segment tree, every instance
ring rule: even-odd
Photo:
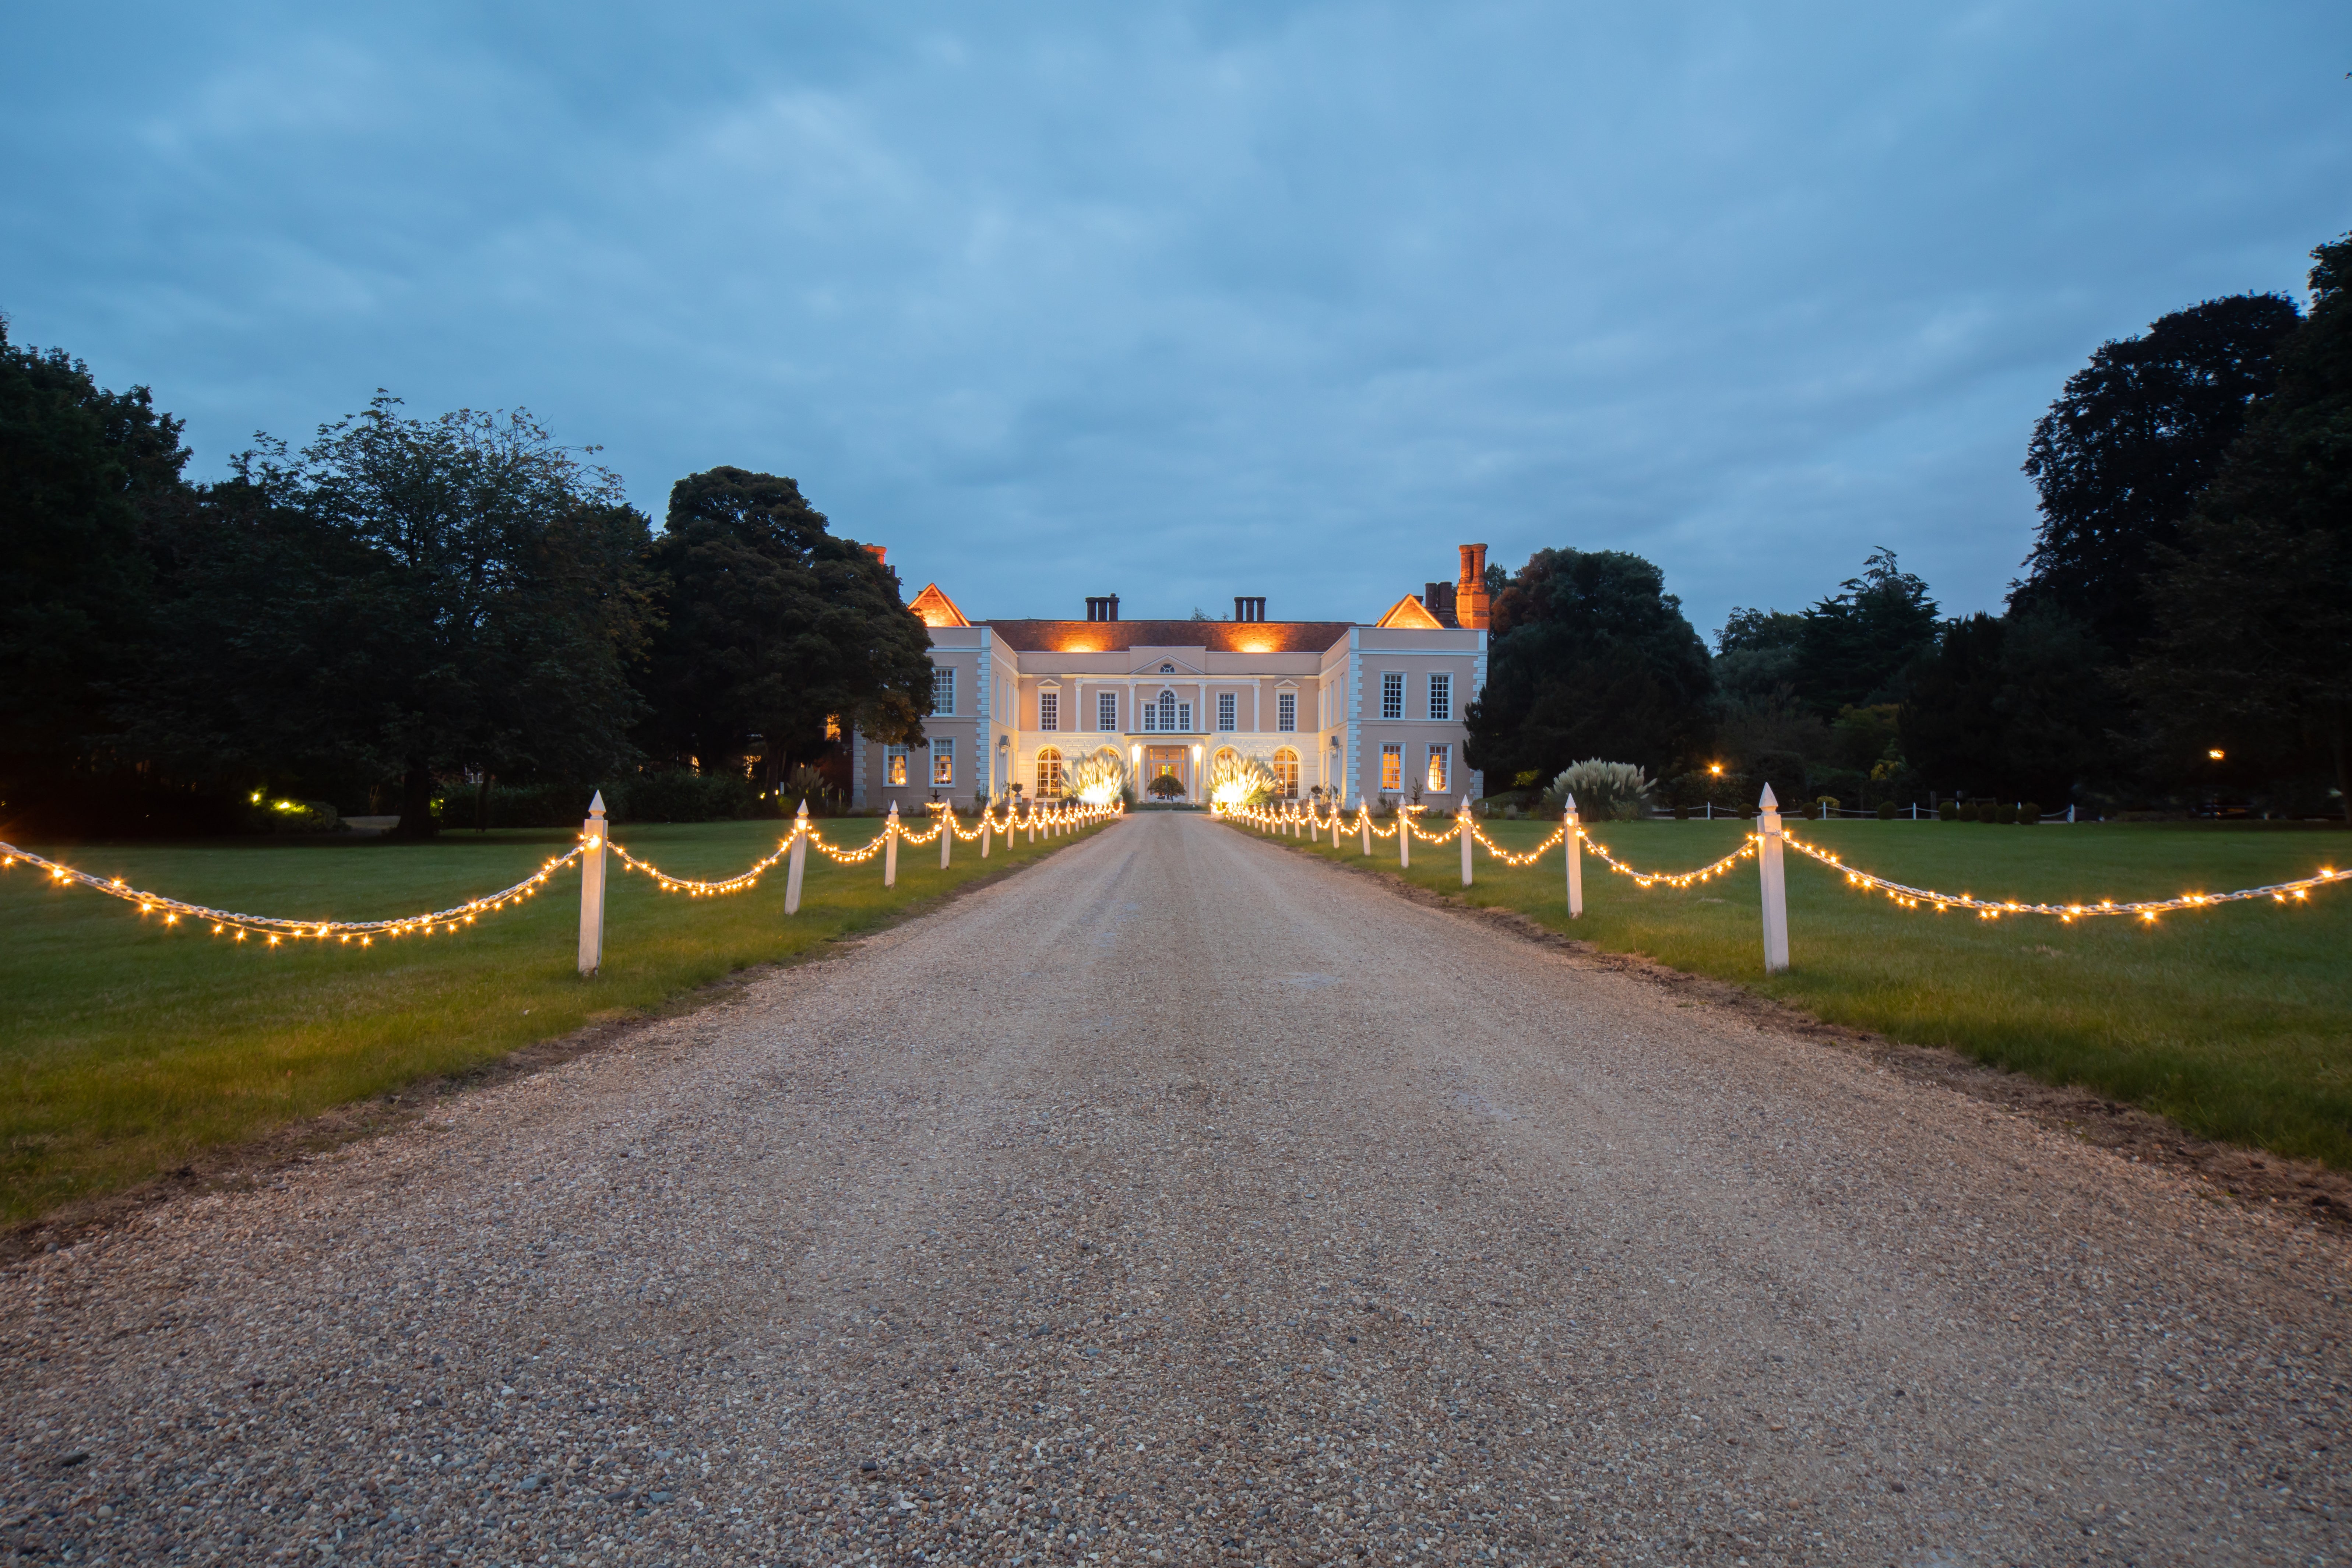
[[[2155,551],[2175,544],[2180,526],[2244,426],[2249,407],[2274,384],[2280,351],[2301,319],[2294,301],[2274,293],[2221,298],[2158,318],[2143,335],[2103,343],[2036,425],[2024,468],[2039,489],[2042,522],[2024,580],[2013,587],[2011,606],[2056,608],[2078,619],[2116,656],[2129,659],[2151,627],[2146,586]]]
[[[666,529],[651,551],[664,626],[654,641],[642,682],[652,712],[646,730],[649,745],[674,757],[711,763],[761,752],[763,784],[773,789],[790,762],[810,760],[825,750],[828,721],[890,744],[921,740],[921,716],[932,704],[928,627],[903,605],[897,574],[865,546],[830,533],[826,518],[809,505],[792,479],[722,467],[680,479],[673,489]]]
[[[1916,663],[1906,677],[1897,721],[1904,759],[1925,784],[1943,793],[1958,792],[2052,805],[2067,802],[2102,777],[2115,745],[2107,731],[2119,714],[2114,689],[2098,672],[2096,646],[2078,622],[2054,609],[2029,609],[2000,617],[1979,614],[1945,623],[1935,648]]]
[[[1839,594],[1826,597],[1802,614],[1795,665],[1795,685],[1799,700],[1826,720],[1848,708],[1889,700],[1901,673],[1937,640],[1937,607],[1922,579],[1900,570],[1895,552],[1883,547],[1867,557],[1862,576],[1843,582]]]
[[[180,421],[156,410],[144,385],[119,395],[98,387],[86,364],[63,352],[14,346],[0,317],[0,776],[24,783],[106,768],[123,690],[152,656],[152,532],[186,498]]]
[[[1654,564],[1631,553],[1559,549],[1538,551],[1494,599],[1486,686],[1465,710],[1466,759],[1491,778],[1506,780],[1528,770],[1548,780],[1576,761],[1591,758],[1633,763],[1657,775],[1700,750],[1708,739],[1709,665],[1706,648]]]
[[[2157,629],[2132,674],[2156,731],[2181,763],[2214,748],[2277,768],[2316,765],[2333,773],[2347,816],[2352,823],[2352,669],[2344,654],[2352,644],[2352,235],[2315,249],[2310,316],[2280,353],[2276,388],[2259,405],[2172,548],[2157,551],[2159,571],[2148,593]]]
[[[587,780],[634,757],[627,732],[641,712],[625,671],[643,636],[647,608],[639,560],[650,533],[646,520],[622,501],[619,479],[559,446],[527,415],[462,410],[421,421],[399,415],[400,400],[380,393],[364,413],[327,426],[296,458],[270,441],[238,458],[234,491],[196,548],[182,623],[213,649],[229,701],[201,720],[228,750],[262,759],[295,752],[399,778],[402,836],[431,836],[436,773],[462,768]],[[251,547],[251,571],[238,568],[239,547]]]

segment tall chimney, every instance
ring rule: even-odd
[[[1459,626],[1465,628],[1484,629],[1489,626],[1489,600],[1484,576],[1487,546],[1484,543],[1460,545],[1460,575],[1456,586],[1454,610]]]
[[[877,544],[866,544],[862,547],[873,555],[878,564],[886,564],[887,546]]]

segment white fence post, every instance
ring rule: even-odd
[[[1401,800],[1397,811],[1401,868],[1410,868],[1411,815]]]
[[[885,838],[884,859],[885,889],[895,887],[897,867],[899,818],[897,803],[893,801],[883,828]]]
[[[1470,799],[1465,794],[1461,799],[1458,810],[1457,835],[1460,840],[1460,853],[1462,882],[1465,887],[1473,886],[1473,859],[1472,815]]]
[[[1572,795],[1567,796],[1564,816],[1564,850],[1566,893],[1569,915],[1572,919],[1580,918],[1583,911],[1583,894],[1581,872],[1580,826]]]
[[[579,972],[583,977],[593,977],[600,969],[604,940],[607,828],[604,805],[600,790],[595,793],[582,829],[582,898],[579,939]]]
[[[1036,840],[1038,813],[1036,805],[1034,801],[1025,803],[1024,819],[1027,831],[1028,842],[1034,846]]]
[[[807,844],[810,826],[807,805],[804,798],[801,803],[793,822],[792,841],[788,854],[784,911],[788,917],[799,911],[803,886]]]
[[[940,833],[940,866],[942,870],[950,868],[952,842],[955,837],[953,827],[954,813],[951,803],[944,806],[939,819]]]
[[[1783,829],[1774,794],[1768,783],[1761,793],[1758,822],[1760,840],[1759,855],[1766,973],[1782,973],[1790,968],[1783,858]]]
[[[989,858],[991,850],[992,817],[992,803],[984,803],[982,808],[980,842],[980,855],[982,859]]]

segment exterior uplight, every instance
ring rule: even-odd
[[[2223,761],[2226,752],[2221,748],[2209,749],[2208,755],[2210,760],[2217,762]]]

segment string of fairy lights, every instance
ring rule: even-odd
[[[160,914],[166,928],[177,928],[184,921],[238,943],[258,938],[266,948],[298,942],[372,948],[376,940],[458,934],[483,917],[510,910],[539,893],[555,873],[595,846],[584,842],[544,862],[532,874],[513,886],[437,910],[371,921],[311,920],[262,915],[216,909],[130,886],[122,879],[100,877],[8,843],[0,842],[0,871],[22,865],[40,870],[53,886],[82,886],[136,907],[142,917]],[[1072,831],[1121,816],[1123,803],[1071,802],[1017,812],[1008,805],[1000,818],[992,806],[983,809],[966,831],[951,805],[937,806],[929,829],[909,829],[892,816],[870,842],[855,847],[833,844],[803,816],[773,851],[731,877],[709,879],[674,876],[608,837],[603,842],[625,869],[645,875],[663,891],[705,898],[746,891],[789,855],[796,836],[839,865],[859,865],[883,853],[892,839],[916,847],[936,843],[943,831],[970,842],[991,831],[1009,837],[1023,827],[1048,833]]]
[[[2187,892],[2167,899],[2060,903],[1988,900],[1910,885],[1847,865],[1839,855],[1783,831],[1782,841],[1790,849],[1841,873],[1846,885],[1883,895],[1901,908],[1969,911],[1987,921],[2017,916],[2047,916],[2066,923],[2100,917],[2135,917],[2148,925],[2165,915],[2265,899],[2284,906],[2305,901],[2313,889],[2352,881],[2352,871],[2325,867],[2310,877],[2222,893]],[[1374,837],[1391,839],[1400,831],[1432,846],[1455,842],[1461,828],[1433,832],[1420,826],[1415,808],[1406,807],[1385,831],[1367,819],[1368,806],[1359,804],[1352,822],[1339,806],[1312,802],[1274,809],[1237,803],[1217,806],[1218,816],[1275,832],[1329,829],[1336,846],[1341,835],[1358,836],[1369,828]],[[1761,852],[1763,835],[1749,833],[1738,848],[1710,864],[1687,871],[1648,871],[1622,861],[1580,824],[1571,828],[1581,847],[1640,887],[1686,889],[1722,876]],[[1474,819],[1469,825],[1470,837],[1492,857],[1513,868],[1527,868],[1566,843],[1572,826],[1564,821],[1531,850],[1514,853],[1496,842]]]
[[[104,879],[6,843],[0,843],[0,870],[12,868],[19,862],[43,870],[54,885],[80,885],[136,906],[142,917],[161,912],[165,927],[176,927],[184,919],[210,928],[210,934],[241,942],[258,937],[266,946],[304,941],[370,947],[377,938],[456,934],[483,916],[509,910],[537,894],[557,869],[583,855],[580,846],[545,862],[530,876],[510,887],[439,910],[364,921],[323,921],[257,915],[215,909],[129,886],[121,878]]]

